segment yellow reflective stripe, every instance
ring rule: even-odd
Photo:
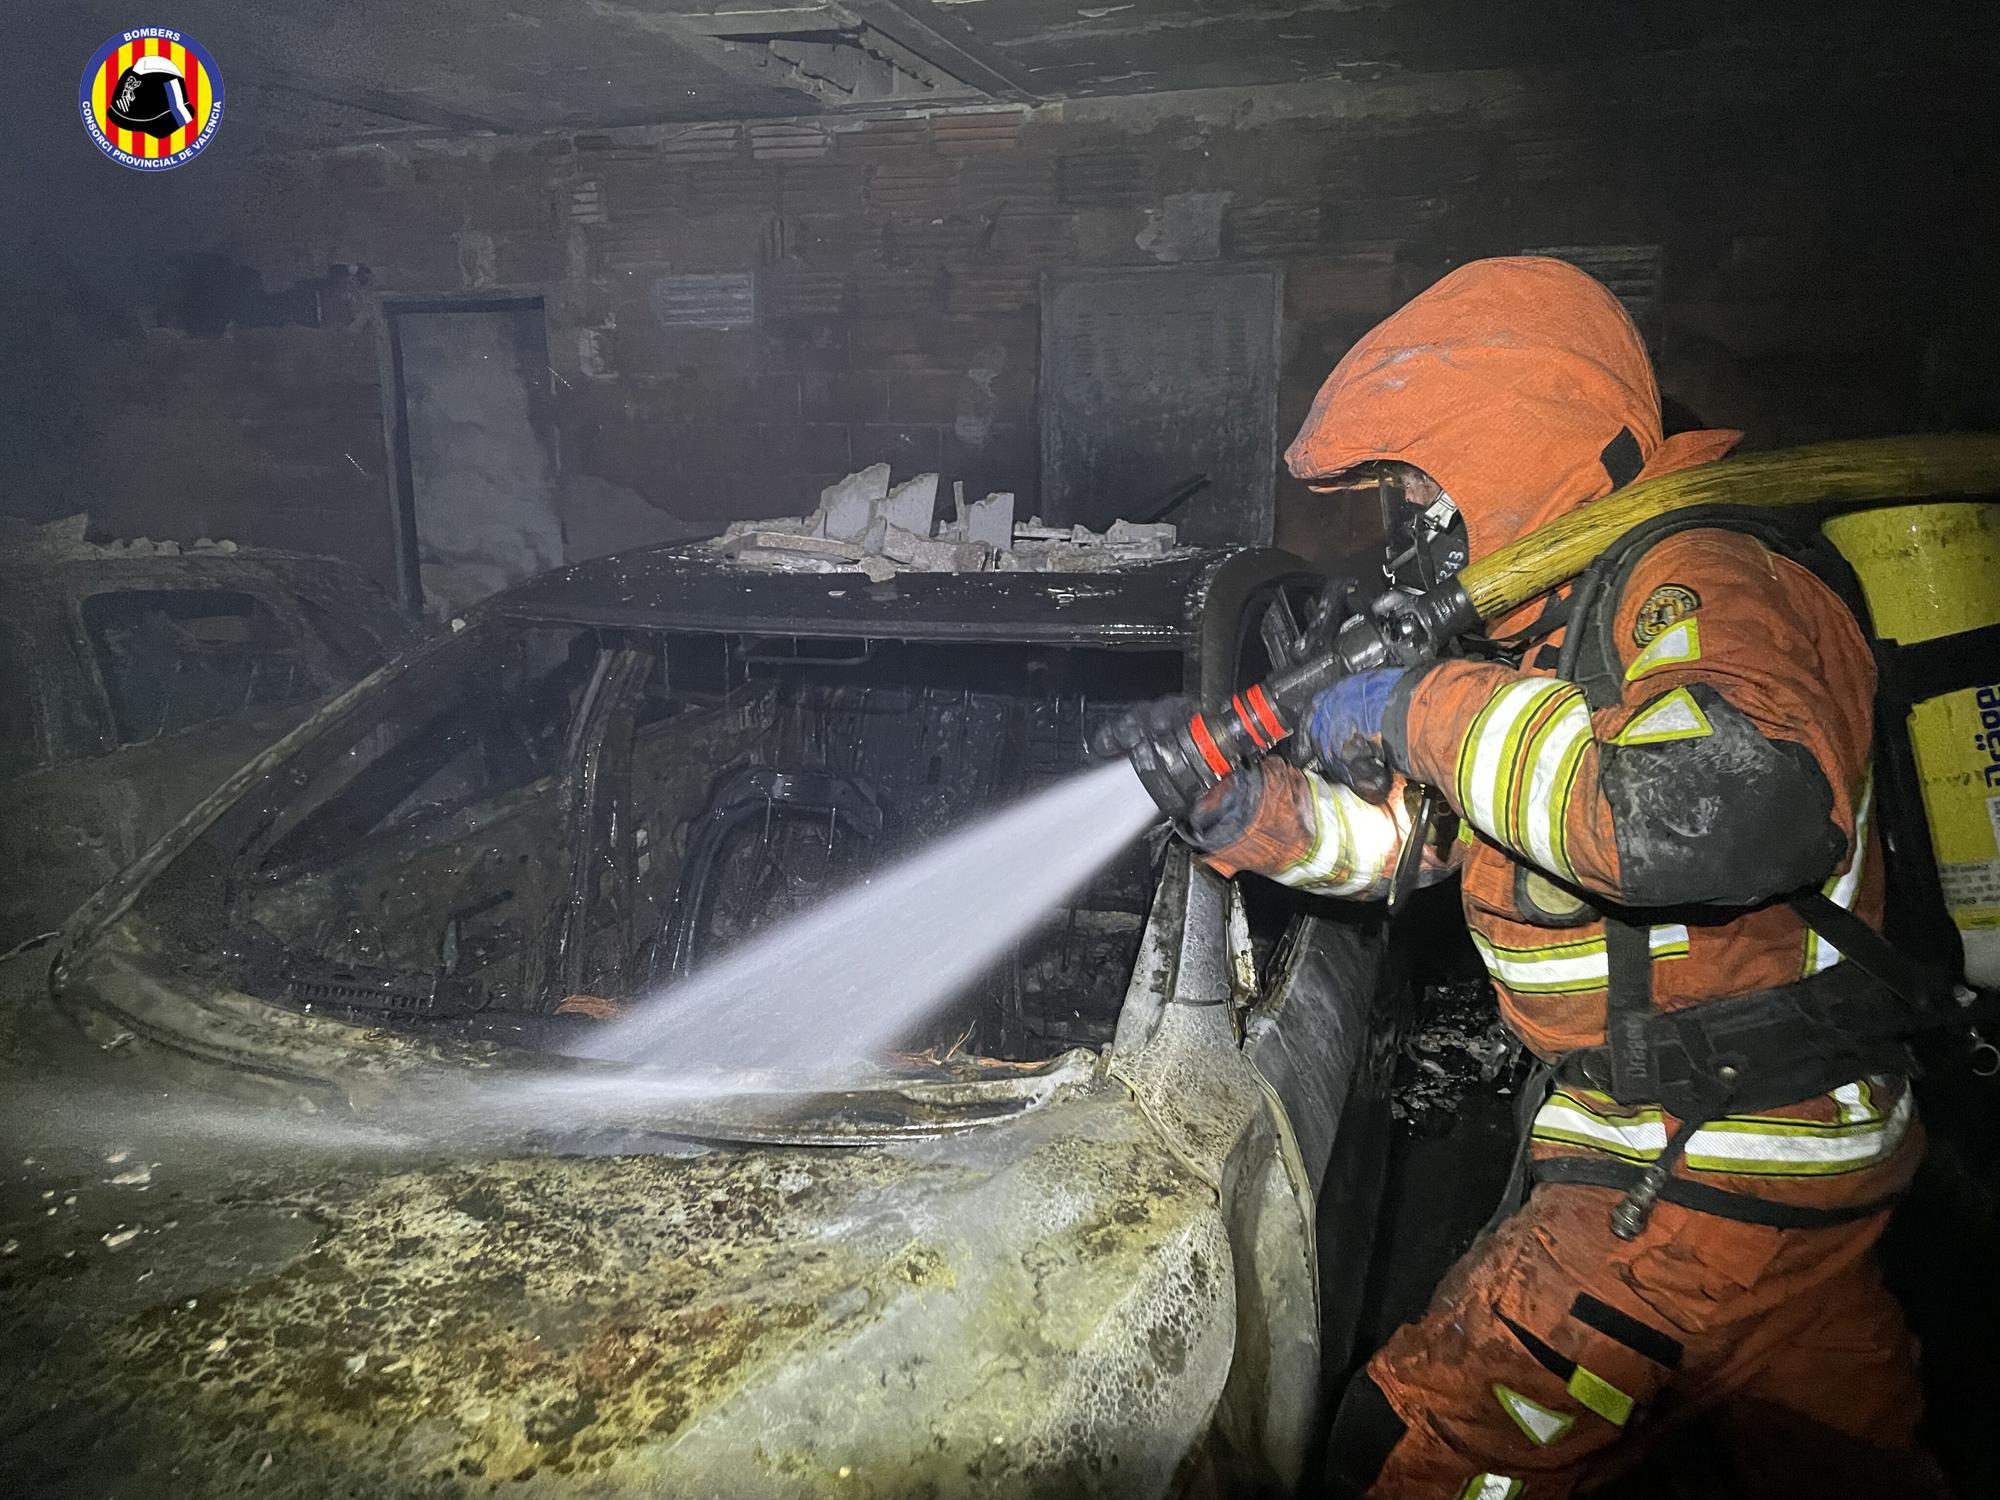
[[[1495,1473],[1481,1473],[1473,1476],[1457,1495],[1456,1500],[1511,1500],[1521,1492],[1523,1481]]]
[[[1633,660],[1624,673],[1626,682],[1636,681],[1648,673],[1669,665],[1700,660],[1701,654],[1698,620],[1691,616],[1676,623],[1646,646]]]
[[[1826,1122],[1735,1115],[1706,1123],[1690,1135],[1684,1154],[1686,1165],[1695,1170],[1757,1176],[1831,1176],[1866,1168],[1892,1154],[1907,1133],[1915,1112],[1907,1091],[1887,1117]],[[1537,1140],[1597,1150],[1634,1164],[1649,1164],[1665,1147],[1668,1135],[1663,1112],[1653,1105],[1611,1114],[1594,1102],[1605,1097],[1585,1091],[1556,1090],[1538,1111],[1530,1134]]]
[[[1330,805],[1320,795],[1318,785],[1310,778],[1313,834],[1307,851],[1299,860],[1279,871],[1276,878],[1285,884],[1304,887],[1318,887],[1321,883],[1346,879],[1346,838],[1337,803]]]
[[[1864,779],[1856,805],[1853,856],[1847,870],[1829,879],[1822,888],[1825,895],[1842,909],[1853,910],[1867,854],[1869,822],[1872,806],[1872,771]],[[1806,936],[1806,956],[1804,974],[1810,975],[1822,972],[1842,960],[1839,950],[1816,931],[1808,929]]]
[[[1544,740],[1550,727],[1563,716],[1564,708],[1571,702],[1582,705],[1581,690],[1567,683],[1555,683],[1537,694],[1501,743],[1493,787],[1494,834],[1515,849],[1523,848],[1523,816],[1526,788],[1523,783],[1531,776],[1535,747]],[[1588,724],[1587,709],[1583,721]]]
[[[1613,743],[1623,746],[1657,744],[1709,736],[1713,733],[1712,726],[1697,702],[1685,687],[1663,695],[1642,709],[1613,739]]]
[[[1827,1096],[1840,1108],[1843,1117],[1836,1121],[1818,1121],[1768,1114],[1744,1113],[1720,1117],[1714,1124],[1714,1129],[1748,1125],[1772,1127],[1779,1130],[1833,1134],[1849,1132],[1881,1121],[1881,1111],[1872,1105],[1872,1087],[1866,1079],[1842,1085]],[[1576,1087],[1560,1087],[1552,1091],[1551,1098],[1564,1100],[1601,1118],[1624,1121],[1664,1119],[1664,1111],[1657,1103],[1628,1107],[1620,1105],[1610,1096],[1600,1091]],[[1849,1101],[1860,1100],[1859,1113],[1851,1118],[1846,1115]]]
[[[1616,1426],[1624,1427],[1635,1405],[1634,1399],[1580,1364],[1569,1378],[1567,1389],[1582,1405]]]
[[[1565,831],[1569,793],[1574,785],[1576,768],[1591,739],[1591,717],[1586,703],[1579,691],[1546,720],[1525,749],[1527,782],[1523,802],[1522,849],[1535,863],[1570,880],[1575,876],[1567,860]]]
[[[1519,994],[1586,993],[1608,985],[1608,963],[1603,936],[1527,949],[1502,948],[1476,932],[1473,938],[1492,977]],[[1688,956],[1689,946],[1688,928],[1677,923],[1652,927],[1649,934],[1649,952],[1656,962]]]
[[[1458,806],[1463,809],[1466,824],[1473,822],[1473,781],[1479,747],[1485,742],[1486,730],[1508,693],[1523,685],[1515,684],[1489,700],[1474,716],[1460,749],[1457,769]]]
[[[1580,692],[1573,685],[1558,681],[1522,679],[1504,686],[1475,718],[1460,753],[1458,776],[1462,807],[1467,817],[1486,833],[1519,847],[1510,826],[1509,797],[1519,765],[1520,738],[1535,712],[1553,698]]]

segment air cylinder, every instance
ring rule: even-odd
[[[1916,703],[1908,725],[1945,901],[1964,942],[1967,979],[1977,985],[2000,988],[2000,660],[1974,686]],[[1907,645],[2000,623],[2000,504],[1947,503],[1892,506],[1835,517],[1823,529],[1856,570],[1879,637]]]

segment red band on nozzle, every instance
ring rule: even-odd
[[[1268,750],[1273,742],[1268,740],[1254,712],[1242,694],[1232,696],[1231,706],[1252,742],[1261,751]]]
[[[1189,726],[1190,737],[1207,765],[1218,779],[1227,775],[1233,769],[1216,744],[1203,716],[1197,715],[1191,719]]]
[[[1263,728],[1272,745],[1286,737],[1287,731],[1268,698],[1262,685],[1256,683],[1248,691],[1246,696],[1256,716],[1256,720]]]

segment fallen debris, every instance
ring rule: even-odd
[[[1017,523],[1015,495],[998,491],[968,504],[961,485],[955,485],[950,518],[937,518],[939,475],[926,472],[892,487],[890,465],[882,463],[857,471],[822,491],[819,505],[810,515],[735,522],[707,545],[730,563],[767,572],[860,573],[879,583],[904,572],[968,572],[991,571],[1101,572],[1174,555],[1181,550],[1174,524],[1116,521],[1103,533],[1081,526],[1053,527],[1034,516]]]
[[[1496,1050],[1506,1037],[1485,980],[1438,984],[1425,989],[1418,1023],[1403,1040],[1391,1093],[1391,1113],[1408,1135],[1435,1136],[1449,1130],[1468,1094],[1489,1088],[1505,1095],[1510,1091],[1512,1066],[1495,1067]]]
[[[90,540],[91,518],[88,513],[78,513],[41,523],[0,516],[0,544],[12,558],[48,561],[93,557],[168,557],[188,554],[229,556],[245,551],[237,541],[203,536],[188,544],[172,540],[155,540],[148,538],[115,538],[100,542]]]

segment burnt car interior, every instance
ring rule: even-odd
[[[1080,768],[1090,726],[1179,685],[1178,654],[759,635],[495,627],[466,642],[447,681],[409,680],[387,713],[357,732],[332,731],[300,761],[298,795],[255,828],[227,819],[207,836],[219,862],[191,861],[226,904],[218,957],[230,982],[275,1003],[374,1022],[556,1038],[578,1022],[556,1010],[572,994],[634,1001],[955,826]],[[1140,843],[1093,881],[907,1049],[1026,1061],[1110,1039],[1151,897],[1153,848]],[[170,879],[151,900],[182,901]]]

